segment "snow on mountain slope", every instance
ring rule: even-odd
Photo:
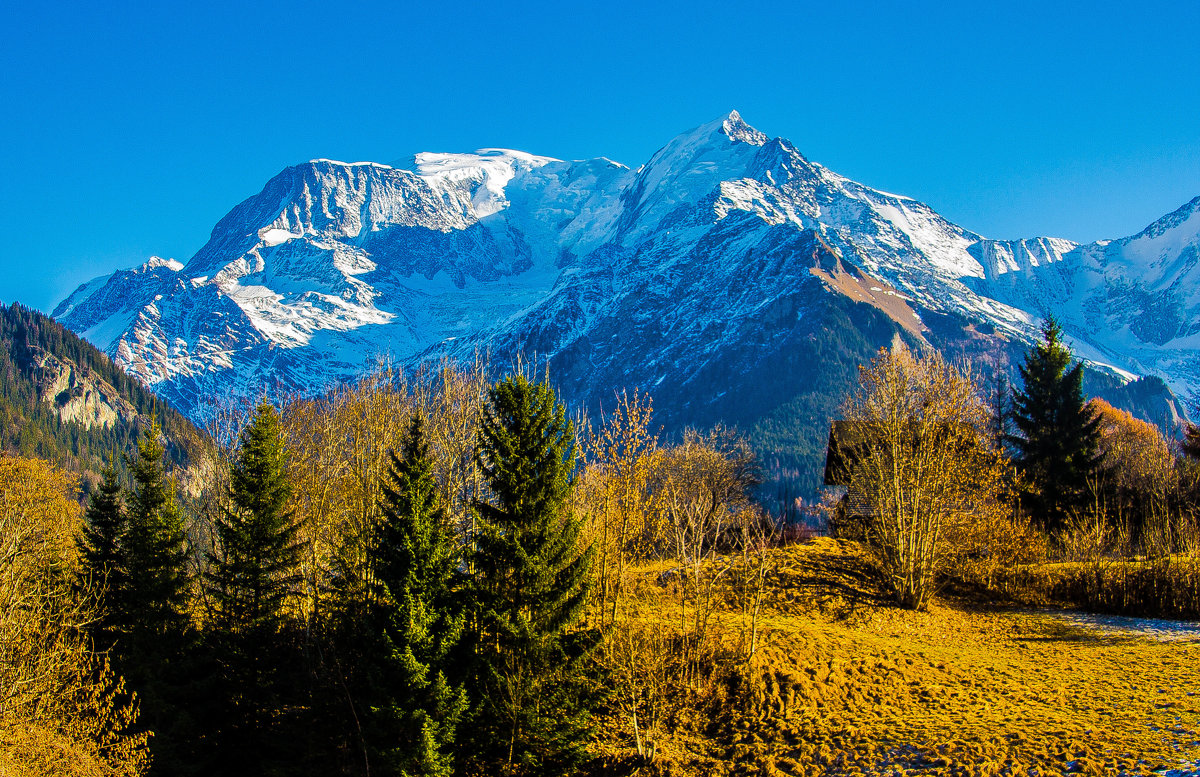
[[[1083,246],[1052,238],[995,242],[951,223],[921,202],[860,185],[806,159],[790,142],[755,131],[734,112],[674,138],[635,171],[604,158],[570,162],[495,148],[464,154],[424,153],[391,165],[315,160],[284,170],[218,222],[207,244],[185,265],[157,261],[80,286],[53,315],[103,348],[188,413],[202,414],[203,398],[215,392],[253,393],[280,385],[310,391],[353,376],[382,355],[403,363],[490,347],[499,354],[525,350],[556,360],[586,402],[620,384],[676,391],[679,418],[753,380],[751,373],[822,337],[820,321],[852,321],[865,338],[855,349],[888,341],[894,331],[941,347],[974,342],[984,330],[1017,346],[1031,340],[1044,313],[1060,315],[1081,354],[1130,375],[1160,374],[1177,391],[1192,395],[1200,386],[1199,198],[1133,237]],[[686,398],[682,385],[708,400]]]
[[[404,359],[434,341],[470,333],[538,300],[554,283],[558,253],[545,250],[547,238],[582,215],[584,223],[615,218],[603,186],[629,172],[608,160],[571,163],[491,148],[474,154],[420,154],[412,171],[371,163],[346,164],[320,159],[285,170],[219,222],[207,244],[185,265],[156,263],[85,284],[55,310],[73,328],[87,333],[148,384],[194,382],[204,375],[217,374],[248,389],[280,379],[310,390],[355,371],[381,353]],[[295,358],[308,364],[305,370],[280,370],[277,355],[265,359],[264,350],[303,351],[322,333],[320,357]],[[522,205],[523,219],[507,218],[508,192]],[[373,329],[367,337],[339,337],[364,327]],[[525,232],[542,241],[535,251]]]
[[[1007,260],[1007,270],[989,273],[986,280],[972,286],[979,294],[1040,315],[1051,312],[1061,319],[1082,355],[1134,374],[1159,374],[1178,392],[1192,397],[1200,386],[1200,196],[1134,236],[1080,246],[1046,239],[1009,244],[986,241],[975,248],[986,263],[996,256]]]

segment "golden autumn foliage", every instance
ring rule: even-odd
[[[729,676],[732,666],[744,666],[756,651],[764,592],[771,567],[769,559],[773,523],[752,506],[749,489],[756,483],[755,459],[742,439],[721,428],[706,434],[688,429],[676,444],[661,441],[653,426],[653,404],[647,394],[619,394],[614,410],[584,430],[584,466],[576,482],[573,497],[574,509],[585,518],[586,539],[595,549],[595,617],[605,630],[596,656],[613,685],[612,704],[620,713],[641,763],[655,762],[666,739],[668,722],[714,692]],[[672,628],[648,627],[643,615],[646,565],[660,569],[658,582],[667,590]],[[723,610],[731,599],[737,605],[737,616]]]
[[[84,627],[96,617],[88,593],[77,589],[77,539],[81,526],[81,509],[75,500],[76,482],[73,476],[42,461],[0,455],[0,773],[26,775],[138,775],[147,768],[146,736],[125,733],[136,717],[136,706],[126,699],[120,679],[114,676],[103,659],[91,653]]]
[[[1176,458],[1169,442],[1156,426],[1140,420],[1100,399],[1093,399],[1088,404],[1099,419],[1099,465],[1089,481],[1090,497],[1086,505],[1074,514],[1059,540],[1065,557],[1072,560],[1108,564],[1113,558],[1138,556],[1165,557],[1179,553],[1194,555],[1200,551],[1195,516],[1186,496],[1188,469]]]
[[[901,344],[881,352],[869,366],[861,368],[859,384],[843,405],[847,439],[851,447],[850,490],[862,500],[868,525],[867,536],[889,578],[896,601],[905,607],[922,608],[930,600],[938,577],[963,557],[990,559],[994,564],[1006,563],[1010,542],[1009,508],[1004,499],[1007,463],[989,436],[990,416],[970,373],[956,369],[935,352],[917,357]]]
[[[1170,487],[1174,469],[1174,457],[1167,441],[1157,426],[1135,418],[1128,412],[1116,408],[1099,398],[1090,400],[1088,404],[1100,418],[1099,430],[1101,437],[1100,451],[1102,456],[1101,466],[1118,488],[1147,494],[1161,492]]]
[[[626,576],[632,562],[649,556],[652,548],[665,537],[665,531],[651,505],[649,484],[659,439],[651,425],[653,410],[649,397],[636,393],[619,396],[613,413],[602,418],[598,429],[586,428],[583,433],[585,466],[576,481],[573,493],[574,510],[585,518],[585,540],[595,548],[595,590],[602,622],[611,623],[616,619],[625,591]]]
[[[457,526],[468,534],[475,515],[470,506],[485,495],[485,486],[475,459],[479,410],[489,384],[485,364],[480,360],[461,368],[448,364],[410,377],[385,368],[351,385],[341,387],[324,396],[290,402],[281,409],[289,456],[288,475],[305,548],[302,564],[307,615],[312,616],[324,592],[336,580],[355,586],[348,578],[365,568],[365,533],[378,517],[381,488],[390,450],[399,450],[407,422],[414,414],[421,414],[437,480],[446,508]]]

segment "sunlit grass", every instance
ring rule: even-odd
[[[680,716],[654,770],[682,774],[1061,774],[1065,772],[1142,774],[1200,759],[1200,645],[1117,637],[1069,625],[1046,615],[1015,609],[982,608],[967,602],[936,600],[925,613],[889,607],[872,579],[870,568],[854,547],[827,540],[777,551],[774,588],[762,620],[762,645],[745,671],[750,681],[735,694],[714,693],[703,715]],[[636,616],[668,630],[673,624],[668,588],[643,584]],[[730,639],[737,627],[736,612],[725,612],[721,632]],[[606,733],[615,752],[624,734],[615,718]]]

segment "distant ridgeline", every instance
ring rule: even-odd
[[[80,473],[88,489],[109,459],[114,459],[119,469],[124,468],[124,454],[134,450],[141,428],[155,417],[167,438],[167,456],[175,466],[186,467],[203,435],[185,418],[158,399],[98,349],[52,319],[17,303],[7,306],[0,304],[0,447],[23,456],[43,458]]]
[[[761,496],[773,509],[794,510],[796,497],[811,498],[820,483],[829,419],[838,416],[841,399],[856,377],[857,365],[869,362],[880,348],[905,333],[876,308],[844,298],[814,294],[811,279],[804,278],[793,295],[807,312],[776,348],[763,356],[747,348],[728,348],[711,355],[691,379],[677,386],[667,382],[653,392],[657,420],[672,434],[689,425],[704,428],[719,422],[739,428],[762,458],[764,481]],[[96,482],[105,462],[115,456],[118,468],[124,468],[124,454],[134,451],[139,430],[155,416],[167,438],[167,457],[175,467],[187,469],[208,439],[191,422],[149,391],[101,351],[53,319],[16,303],[0,307],[0,446],[7,451],[46,459],[83,474],[86,489]],[[1165,382],[1155,376],[1124,383],[1113,375],[1086,370],[1085,390],[1162,427],[1169,435],[1177,431],[1185,414]],[[562,360],[552,369],[567,397],[591,379],[587,360]],[[1024,353],[1024,344],[1014,343],[1006,357],[1009,386],[1017,381],[1016,368]],[[945,350],[950,358],[974,358],[981,354],[951,345]],[[934,339],[939,345],[953,344],[952,338]],[[619,376],[607,375],[615,384]]]

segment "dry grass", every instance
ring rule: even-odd
[[[1009,572],[1014,581],[1010,587],[1024,599],[1031,601],[1041,600],[1072,603],[1093,611],[1147,617],[1186,619],[1200,619],[1200,563],[1193,557],[1180,555],[1171,557],[1128,559],[1102,559],[1095,562],[1062,562],[1025,567]]]
[[[888,606],[869,566],[850,545],[824,540],[779,551],[775,590],[765,616],[763,648],[739,671],[741,682],[720,682],[692,700],[690,714],[677,714],[658,761],[652,766],[624,764],[645,773],[714,775],[995,774],[1142,774],[1200,759],[1200,644],[1164,643],[1109,636],[1070,627],[1051,618],[1018,611],[983,610],[960,603],[937,601],[925,612],[902,611]],[[601,747],[615,757],[627,746],[622,720],[609,719]],[[655,586],[645,586],[642,616],[670,629],[669,611],[653,600]],[[731,613],[726,619],[727,633],[737,624]]]

